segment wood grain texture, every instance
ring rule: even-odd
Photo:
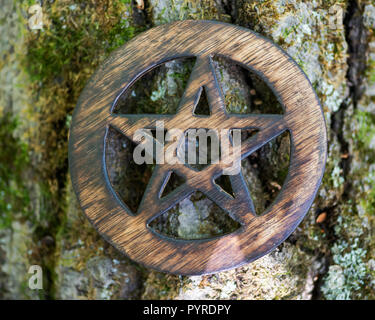
[[[104,238],[130,258],[151,268],[177,274],[206,274],[233,268],[254,260],[269,252],[286,239],[302,220],[311,205],[321,181],[326,159],[326,131],[324,117],[317,97],[309,81],[294,61],[283,51],[274,44],[253,32],[237,26],[211,21],[191,21],[187,20],[157,27],[141,34],[113,53],[97,71],[81,94],[73,116],[69,145],[69,161],[73,186],[83,210],[93,225]],[[231,197],[215,184],[213,180],[222,174],[223,163],[210,165],[199,172],[186,165],[157,165],[136,215],[132,214],[128,208],[118,199],[108,178],[104,153],[108,129],[111,125],[131,139],[136,129],[154,127],[157,120],[164,120],[165,129],[177,128],[185,130],[191,128],[219,129],[242,128],[253,128],[259,130],[258,134],[241,144],[242,159],[286,130],[291,134],[291,152],[289,173],[279,194],[270,207],[261,216],[256,216],[251,200],[241,174],[230,177],[235,197]],[[196,57],[196,62],[177,111],[176,115],[119,115],[112,112],[118,97],[141,76],[166,61],[185,57]],[[168,238],[154,232],[148,226],[149,222],[191,194],[196,190],[200,190],[242,224],[241,228],[230,234],[211,239],[197,240],[185,240]],[[284,115],[235,115],[226,113],[224,102],[212,65],[211,59],[213,55],[221,55],[256,73],[271,87],[284,109]],[[160,192],[172,169],[186,179],[186,183],[161,199]],[[205,88],[212,116],[203,117],[192,114],[203,86]]]

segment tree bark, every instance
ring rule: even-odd
[[[0,298],[63,299],[342,299],[375,299],[375,271],[374,215],[375,209],[375,50],[375,1],[269,1],[213,0],[197,1],[169,0],[43,1],[42,7],[44,30],[30,30],[27,25],[30,18],[28,2],[7,0],[0,14],[0,50],[3,60],[0,66],[0,138],[2,149],[0,157]],[[78,204],[69,179],[67,155],[67,141],[72,112],[82,89],[97,67],[114,50],[141,32],[157,25],[185,19],[202,19],[224,21],[254,30],[281,46],[303,69],[316,91],[323,107],[328,133],[328,158],[323,182],[312,207],[302,223],[290,237],[273,252],[240,268],[211,275],[189,277],[164,274],[147,269],[123,256],[103,240],[88,222]],[[251,158],[243,168],[257,208],[261,211],[272,201],[283,181],[288,159],[283,156],[289,149],[288,139],[282,137]],[[253,75],[249,75],[227,61],[216,59],[215,64],[225,96],[228,110],[244,112],[249,108],[257,112],[277,112],[271,91]],[[223,220],[207,201],[198,196],[187,200],[155,225],[158,231],[181,237],[199,237],[215,234],[233,226],[229,221]],[[177,103],[186,72],[183,65],[171,62],[137,89],[141,93],[148,92],[156,108]],[[28,285],[30,265],[40,265],[43,271],[43,290],[31,290]],[[121,174],[121,161],[115,158],[120,145],[113,142],[112,174],[116,177]],[[205,217],[194,206],[197,202],[202,205]]]

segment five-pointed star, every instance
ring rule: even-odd
[[[229,138],[229,130],[236,129],[258,129],[258,134],[241,143],[241,160],[286,130],[286,124],[283,115],[245,114],[227,114],[221,89],[217,81],[211,57],[207,55],[202,55],[197,58],[185,91],[181,99],[175,115],[113,114],[108,118],[110,125],[132,140],[137,129],[144,128],[155,128],[157,121],[163,121],[166,130],[177,128],[184,131],[199,128],[220,130],[224,129],[228,130],[227,140]],[[164,164],[156,165],[151,178],[145,191],[137,213],[142,216],[148,221],[165,212],[179,202],[197,190],[201,192],[230,214],[232,218],[241,223],[246,223],[250,216],[255,216],[254,207],[243,177],[242,173],[230,176],[234,197],[225,192],[213,182],[223,173],[223,163],[212,164],[199,171],[183,164]],[[167,183],[172,171],[185,178],[186,182],[161,199],[162,192]],[[193,114],[200,97],[203,88],[205,89],[211,112],[211,116],[201,116]],[[164,145],[167,149],[171,142]],[[241,215],[237,212],[246,212]]]

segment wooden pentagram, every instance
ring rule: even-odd
[[[104,238],[132,259],[154,269],[179,274],[204,274],[229,269],[254,260],[269,252],[284,240],[298,225],[310,207],[322,178],[326,157],[326,132],[323,114],[318,100],[307,78],[292,59],[273,43],[246,29],[223,23],[207,21],[180,21],[172,24],[160,26],[143,33],[112,54],[93,76],[80,97],[72,122],[69,145],[70,168],[73,186],[83,210],[91,222]],[[136,215],[132,214],[118,198],[109,181],[105,161],[105,144],[109,126],[113,127],[131,139],[137,129],[154,127],[162,119],[166,130],[177,128],[184,130],[191,128],[219,129],[258,129],[257,135],[241,144],[241,159],[247,156],[286,130],[291,134],[291,155],[289,173],[277,198],[264,214],[256,217],[252,202],[241,174],[230,176],[235,197],[230,196],[215,184],[214,180],[222,174],[224,163],[212,164],[199,171],[183,164],[160,164],[155,168]],[[186,88],[175,115],[134,115],[116,114],[112,112],[117,99],[124,92],[141,76],[162,63],[182,57],[196,57],[196,62]],[[154,232],[148,226],[150,221],[166,211],[196,190],[203,192],[241,224],[241,228],[230,234],[210,239],[198,240],[185,240],[168,238]],[[273,90],[284,108],[284,115],[230,115],[226,113],[222,94],[213,70],[211,59],[215,54],[224,56],[258,74]],[[184,177],[187,182],[161,199],[160,194],[172,170]],[[197,116],[193,112],[203,88],[205,88],[211,111],[210,117]]]

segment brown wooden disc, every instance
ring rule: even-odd
[[[136,261],[157,270],[179,274],[205,274],[233,268],[254,260],[269,252],[286,239],[301,221],[311,205],[321,181],[326,159],[326,131],[324,118],[317,96],[305,75],[293,60],[275,44],[244,28],[219,22],[205,21],[180,21],[171,24],[159,26],[141,34],[113,53],[93,76],[80,96],[73,118],[70,134],[69,149],[70,168],[73,186],[83,211],[100,234],[120,251]],[[104,156],[106,139],[109,126],[114,127],[128,137],[132,137],[136,129],[155,126],[155,121],[164,120],[165,129],[178,128],[185,130],[191,128],[258,128],[259,134],[241,144],[242,158],[247,156],[286,130],[291,134],[291,152],[289,172],[280,193],[264,214],[256,217],[242,178],[231,178],[235,197],[230,197],[213,183],[213,179],[221,175],[223,167],[219,164],[211,165],[199,172],[185,165],[157,165],[142,200],[137,214],[133,215],[117,196],[109,180]],[[116,99],[140,77],[162,63],[182,57],[196,57],[196,62],[176,115],[119,115],[112,112]],[[210,239],[198,240],[185,240],[168,238],[152,231],[147,225],[150,221],[187,197],[197,189],[202,192],[242,224],[236,232]],[[213,55],[221,55],[258,74],[272,89],[284,108],[284,115],[261,115],[257,114],[235,115],[226,113],[222,94],[214,74],[211,60]],[[160,191],[171,170],[186,178],[186,183],[164,198],[160,199]],[[204,85],[211,110],[210,117],[200,117],[193,114],[199,92]]]

